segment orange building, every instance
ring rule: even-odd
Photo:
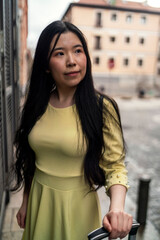
[[[160,85],[160,64],[158,58],[160,62],[160,8],[154,8],[147,5],[146,3],[129,2],[124,0],[80,0],[70,4],[63,16],[63,19],[70,21],[80,28],[85,35],[87,39],[93,66],[93,73],[95,84],[98,88],[104,87],[108,89],[114,88],[114,93],[120,94],[120,90],[127,91],[131,94],[134,94],[137,89],[144,88],[144,90],[151,89],[156,85]]]
[[[26,0],[18,0],[19,18],[20,37],[19,42],[19,49],[20,67],[20,72],[19,70],[20,77],[19,75],[20,83],[20,87],[23,95],[25,90],[25,89],[28,78],[28,67],[30,59],[30,53],[27,47],[28,26],[28,1]]]

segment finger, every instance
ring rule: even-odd
[[[124,228],[124,213],[123,212],[119,212],[119,213],[117,217],[117,231],[118,233],[122,233]]]
[[[111,232],[112,230],[109,220],[107,216],[106,215],[103,219],[103,224],[104,228],[108,230],[108,232]]]
[[[119,236],[117,236],[118,223],[117,214],[115,213],[111,213],[110,220],[110,222],[112,230],[110,235],[110,239],[115,239]]]
[[[132,216],[128,214],[125,214],[124,217],[124,221],[123,228],[119,237],[122,239],[126,237],[128,234],[132,226]]]
[[[21,222],[20,227],[23,228],[25,227],[25,216],[21,216]]]
[[[128,231],[129,233],[132,227],[133,219],[133,218],[130,214],[129,216],[128,225]]]

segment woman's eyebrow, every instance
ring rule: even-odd
[[[61,47],[57,47],[59,48],[55,48],[53,51],[53,52],[56,51],[61,50],[65,50],[65,48]],[[83,48],[84,47],[80,44],[77,44],[75,45],[71,48],[75,48],[79,47]]]
[[[58,47],[60,48],[54,48],[53,52],[59,50],[64,50],[64,48],[62,47]]]
[[[78,45],[74,45],[73,48],[75,48],[79,47],[83,48],[84,47],[80,44],[76,44]]]

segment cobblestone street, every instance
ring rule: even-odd
[[[128,148],[128,152],[126,160],[128,163],[129,176],[129,180],[131,188],[128,193],[129,197],[136,203],[137,199],[138,183],[138,179],[144,175],[151,177],[150,188],[149,200],[148,213],[148,219],[155,227],[160,233],[160,174],[160,99],[137,99],[125,100],[117,99],[121,112],[122,124],[123,124],[125,140]]]

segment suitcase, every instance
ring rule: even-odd
[[[93,231],[88,234],[88,239],[91,240],[97,240],[104,239],[104,238],[109,236],[109,232],[103,227],[99,228]],[[129,233],[128,240],[136,240],[136,236],[138,228],[141,225],[134,220],[132,226],[131,231]]]

